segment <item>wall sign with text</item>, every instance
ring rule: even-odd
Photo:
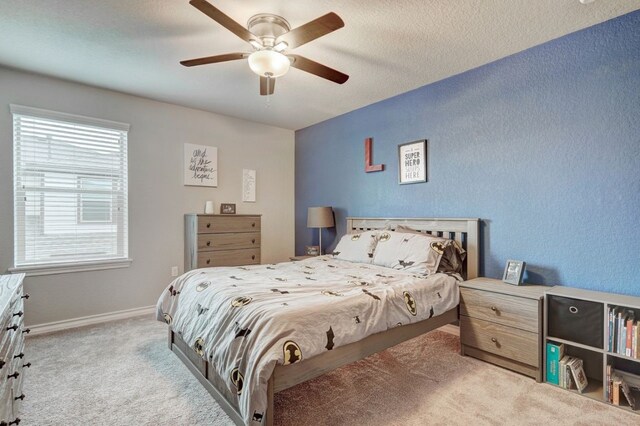
[[[218,187],[217,148],[204,145],[197,145],[184,143],[184,185],[195,186],[199,186]]]
[[[405,184],[427,182],[427,140],[420,140],[418,141],[402,144],[398,146],[399,165],[399,184]]]

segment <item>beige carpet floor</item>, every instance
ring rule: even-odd
[[[276,423],[283,425],[447,425],[640,425],[640,416],[584,398],[468,357],[458,356],[459,340],[455,335],[435,331],[276,395]],[[27,354],[33,366],[25,377],[25,400],[21,425],[229,425],[230,420],[166,345],[166,326],[148,318],[136,318],[31,338],[27,339]]]

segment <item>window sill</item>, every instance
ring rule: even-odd
[[[93,261],[87,262],[78,262],[58,264],[49,264],[29,266],[22,266],[9,268],[9,272],[13,274],[23,273],[27,276],[35,276],[59,274],[79,272],[94,271],[112,269],[125,268],[130,266],[132,262],[132,259],[120,259],[116,260]]]

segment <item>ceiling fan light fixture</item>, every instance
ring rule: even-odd
[[[290,67],[290,60],[283,54],[273,50],[261,50],[252,53],[248,58],[248,62],[251,69],[257,75],[264,77],[268,76],[272,78],[276,78],[282,76],[287,73]]]

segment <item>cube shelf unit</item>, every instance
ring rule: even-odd
[[[634,297],[579,289],[557,286],[546,291],[543,312],[544,345],[543,379],[546,383],[547,369],[546,343],[551,342],[565,345],[565,354],[581,358],[584,363],[585,372],[588,379],[588,385],[581,395],[609,404],[603,384],[606,383],[606,373],[607,365],[612,365],[614,369],[640,376],[640,359],[635,358],[608,351],[609,332],[608,317],[609,308],[620,307],[635,311],[639,314],[637,320],[640,320],[640,297]],[[549,306],[570,298],[587,311],[591,309],[599,311],[600,316],[596,321],[594,315],[587,321],[580,317],[580,308],[574,314],[576,318],[565,318],[565,322],[559,326],[553,323],[563,319]],[[586,331],[593,330],[598,326],[602,326],[601,344],[587,343],[581,342],[584,338],[598,340],[600,335],[594,336]],[[619,407],[637,414],[640,410],[634,412],[621,394]],[[568,389],[568,391],[580,394],[576,389]],[[562,335],[553,335],[550,330]]]

